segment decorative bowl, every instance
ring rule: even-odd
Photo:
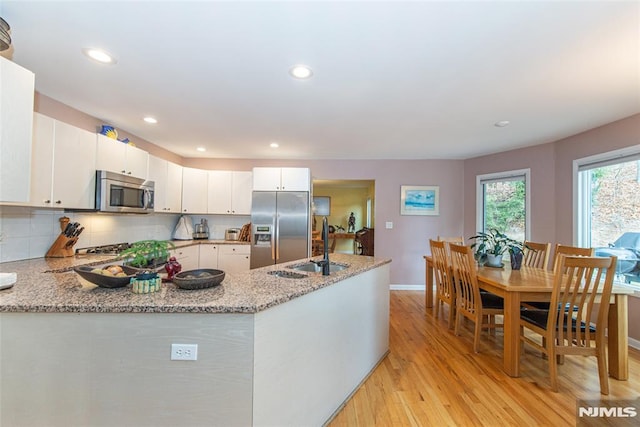
[[[84,279],[100,287],[107,288],[114,288],[125,287],[130,283],[130,279],[140,272],[139,269],[123,265],[121,267],[126,276],[108,276],[91,271],[98,268],[95,266],[79,266],[74,268],[74,271]]]
[[[203,289],[219,285],[225,277],[225,272],[217,269],[199,269],[195,270],[190,270],[178,273],[173,278],[173,283],[178,287],[182,289],[194,290],[197,289]]]

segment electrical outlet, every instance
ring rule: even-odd
[[[178,360],[193,361],[197,360],[197,354],[198,344],[171,344],[171,360]]]

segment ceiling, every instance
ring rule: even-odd
[[[39,92],[184,157],[282,159],[460,159],[554,141],[640,112],[640,1],[569,1],[379,2],[357,1],[332,2],[96,1],[0,1],[0,14],[12,27],[14,61],[35,72]],[[81,55],[82,48],[100,47],[117,57],[117,65],[100,65]],[[310,80],[295,80],[287,73],[292,65],[302,63],[312,67],[314,75]],[[156,117],[159,123],[150,126],[141,120],[146,114]],[[493,124],[504,119],[511,123],[504,128]],[[207,148],[203,154],[194,149],[199,146]],[[277,150],[269,147],[271,142],[279,143]]]

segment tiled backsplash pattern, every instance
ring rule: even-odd
[[[71,222],[78,222],[85,228],[75,246],[77,248],[123,242],[131,242],[148,239],[171,239],[176,224],[179,218],[178,214],[114,214],[90,213],[11,206],[0,206],[0,262],[4,262],[43,257],[60,233],[59,217],[68,216]],[[250,221],[250,216],[190,215],[195,225],[202,218],[206,218],[209,223],[211,239],[223,239],[226,228],[239,227]]]

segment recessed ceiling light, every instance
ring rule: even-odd
[[[494,126],[499,127],[505,127],[509,125],[510,123],[509,121],[505,120],[501,121],[499,121],[495,123],[494,122]]]
[[[158,120],[152,117],[148,116],[146,118],[145,116],[143,120],[147,123],[152,124],[156,124]]]
[[[200,152],[205,152],[206,150],[206,148],[202,147],[197,147],[196,150]]]
[[[278,148],[279,146],[279,144],[275,142],[272,142],[270,145],[271,148]]]
[[[95,61],[105,64],[112,64],[112,65],[117,63],[116,59],[108,53],[100,49],[90,48],[81,49],[85,55]]]
[[[291,76],[298,79],[306,79],[310,78],[313,74],[311,68],[305,65],[296,65],[291,68],[289,72],[290,72]]]

